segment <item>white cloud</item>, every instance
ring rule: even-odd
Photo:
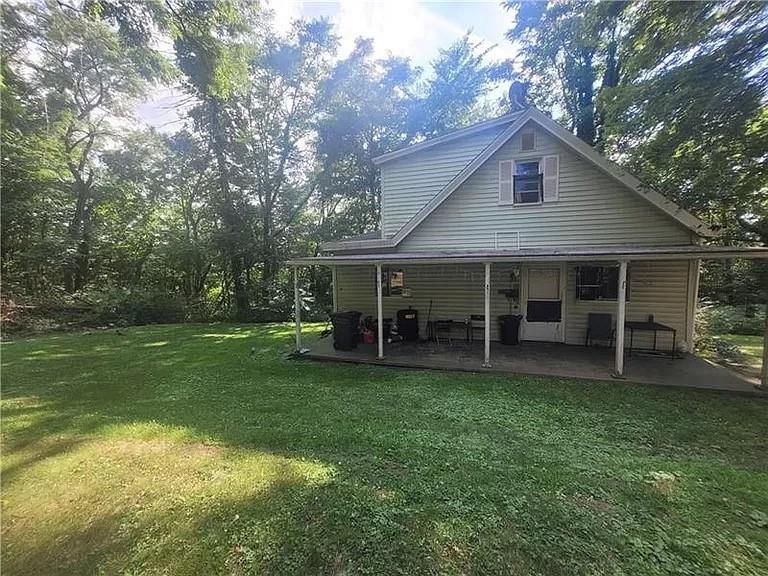
[[[339,4],[339,14],[334,18],[341,40],[341,55],[346,55],[354,45],[354,40],[360,36],[373,38],[375,49],[378,55],[383,56],[388,54],[409,57],[417,64],[427,64],[437,53],[438,48],[445,46],[453,39],[462,35],[464,31],[461,27],[429,9],[426,5],[415,0],[393,0],[386,2],[363,2],[352,0],[341,0]]]
[[[268,8],[273,11],[274,17],[273,23],[277,32],[283,33],[287,32],[290,28],[292,22],[297,19],[301,18],[305,2],[298,0],[276,0],[267,4]]]

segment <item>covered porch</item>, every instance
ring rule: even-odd
[[[382,365],[410,368],[515,374],[537,375],[614,381],[614,351],[606,347],[589,347],[543,342],[523,342],[514,346],[507,346],[497,342],[490,342],[492,365],[486,368],[480,367],[484,354],[483,342],[454,341],[450,344],[424,341],[388,344],[385,358],[377,358],[377,344],[361,344],[354,350],[346,351],[333,349],[333,337],[308,339],[306,357],[314,360]],[[716,390],[753,394],[764,394],[756,387],[757,381],[690,354],[682,353],[673,359],[639,352],[625,358],[626,381],[644,384]]]
[[[653,384],[683,385],[749,392],[756,383],[690,355],[700,260],[707,258],[767,258],[767,249],[689,245],[646,247],[589,247],[569,249],[532,249],[480,252],[424,252],[345,254],[292,260],[295,272],[296,351],[311,358],[426,368],[495,371],[597,379],[616,378]],[[333,273],[334,311],[357,310],[372,319],[375,343],[347,351],[334,350],[332,340],[303,341],[301,331],[301,299],[299,266],[328,265]],[[420,338],[402,343],[388,337],[385,325],[398,312],[415,306]],[[500,345],[497,316],[508,312],[522,315],[521,346]],[[464,324],[474,325],[473,338],[454,338],[450,344],[431,341],[431,323],[445,320],[461,330]],[[602,348],[586,347],[592,315],[609,319],[607,343]],[[639,353],[637,330],[641,341],[656,345],[658,336],[667,355]],[[401,292],[389,294],[382,281],[395,271]],[[581,281],[597,268],[602,269],[601,280]],[[433,299],[442,303],[433,313]],[[509,297],[514,292],[516,310]],[[655,327],[666,330],[657,335]]]

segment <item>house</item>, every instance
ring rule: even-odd
[[[615,336],[609,344],[615,348],[614,374],[623,376],[626,347],[667,349],[691,350],[701,258],[768,258],[766,248],[708,246],[705,241],[717,234],[709,226],[604,157],[536,108],[527,108],[380,156],[374,160],[381,170],[381,218],[380,231],[324,244],[322,256],[293,260],[292,266],[325,265],[333,267],[334,309],[359,311],[374,318],[395,318],[398,310],[412,308],[419,311],[420,334],[427,334],[429,320],[448,319],[461,323],[474,318],[482,331],[482,366],[492,365],[491,344],[500,338],[497,315],[521,314],[520,338],[524,341],[551,342],[584,347],[590,314],[609,314]],[[387,347],[379,321],[377,358],[386,358]],[[301,349],[297,283],[297,349]],[[653,325],[662,325],[666,331],[648,330]]]

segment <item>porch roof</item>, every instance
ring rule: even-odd
[[[429,264],[452,263],[516,262],[537,261],[575,261],[620,260],[634,261],[649,260],[684,260],[746,258],[751,259],[768,258],[768,247],[675,245],[639,247],[635,246],[603,246],[527,249],[513,250],[463,251],[433,251],[351,254],[299,258],[289,261],[289,265],[347,265],[401,263],[416,263]]]

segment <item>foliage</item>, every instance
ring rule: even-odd
[[[3,449],[3,571],[12,574],[164,573],[175,574],[621,574],[765,574],[768,533],[763,525],[768,503],[765,403],[758,399],[701,391],[535,377],[445,373],[317,363],[284,359],[292,343],[292,326],[275,324],[255,328],[239,325],[142,327],[22,340],[3,345],[2,445]]]
[[[745,335],[762,335],[764,331],[765,306],[754,305],[732,306],[703,301],[697,309],[696,327],[699,333],[706,335],[738,334]]]
[[[373,163],[373,158],[388,151],[402,147],[408,143],[408,117],[416,99],[412,89],[418,73],[407,61],[394,57],[383,60],[373,60],[373,41],[360,39],[349,56],[337,63],[322,86],[323,109],[317,126],[317,157],[319,170],[317,176],[317,193],[313,207],[318,216],[317,233],[318,241],[326,241],[374,230],[378,227],[380,214],[380,186],[378,170]]]
[[[184,302],[164,292],[127,292],[116,289],[89,294],[89,300],[95,304],[89,319],[91,326],[164,324],[181,322],[185,320]]]

